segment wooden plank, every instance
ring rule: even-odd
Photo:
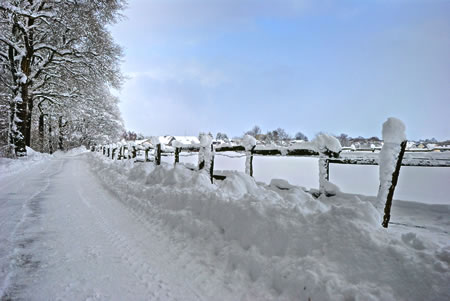
[[[221,147],[219,146],[214,150],[217,152],[227,152],[231,151],[236,152],[241,152],[245,151],[245,147],[243,146],[225,146]]]
[[[225,180],[226,178],[226,176],[222,175],[213,175],[213,178],[217,180]]]
[[[312,150],[306,149],[294,149],[292,150],[288,150],[287,154],[285,155],[290,156],[319,156],[319,153]]]
[[[438,159],[410,159],[402,161],[401,166],[422,167],[450,167],[450,161],[446,160]],[[329,159],[330,163],[337,164],[344,164],[365,165],[378,165],[378,160],[374,158],[338,158],[336,159]]]

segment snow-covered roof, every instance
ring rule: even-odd
[[[200,143],[198,137],[194,136],[173,136],[173,138],[177,141],[184,144],[196,144]]]

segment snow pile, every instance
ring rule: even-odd
[[[172,231],[186,234],[186,241],[204,246],[218,262],[226,262],[226,274],[256,285],[261,289],[259,297],[243,295],[244,299],[303,300],[448,300],[450,296],[449,280],[450,244],[437,245],[412,228],[408,233],[400,233],[380,227],[381,213],[372,203],[355,196],[338,193],[332,197],[321,196],[317,199],[303,189],[279,180],[272,181],[271,185],[263,185],[244,173],[235,172],[228,174],[226,180],[211,184],[206,175],[188,169],[181,164],[175,166],[113,161],[96,154],[89,153],[90,164],[97,175],[118,197],[140,217],[159,221]]]
[[[403,122],[400,120],[396,118],[391,117],[387,119],[387,121],[383,123],[382,132],[382,137],[384,142],[387,143],[394,143],[399,144],[404,141],[406,140],[406,136],[405,132],[406,128]]]
[[[52,156],[48,154],[35,151],[31,147],[26,147],[27,156],[24,157],[20,157],[16,159],[4,158],[0,158],[0,178],[26,170],[38,163],[45,161],[51,158]]]
[[[73,148],[67,151],[59,151],[61,150],[56,151],[53,155],[55,157],[76,156],[89,151],[85,146],[81,146],[79,147]]]
[[[209,147],[211,145],[213,138],[211,135],[207,134],[200,134],[200,146],[205,147]]]
[[[338,139],[330,135],[324,134],[320,134],[311,142],[315,145],[318,152],[324,154],[338,154],[342,151],[342,147]]]
[[[401,148],[401,143],[406,140],[405,127],[402,121],[392,117],[383,123],[382,136],[384,143],[379,155],[379,173],[380,185],[377,198],[380,203],[385,203],[389,189],[392,183],[392,175],[395,170]]]
[[[242,140],[241,145],[246,149],[244,150],[249,151],[256,146],[256,140],[253,136],[249,135],[245,135]]]

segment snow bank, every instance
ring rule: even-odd
[[[449,244],[437,245],[411,228],[411,234],[385,230],[378,225],[381,218],[379,210],[372,203],[358,197],[338,193],[334,196],[315,199],[301,188],[276,179],[269,185],[258,184],[252,177],[240,172],[229,173],[224,181],[211,184],[206,175],[192,171],[179,164],[174,167],[165,164],[155,167],[151,164],[113,161],[91,152],[88,157],[94,172],[118,197],[138,215],[160,221],[170,229],[186,234],[188,241],[205,245],[220,262],[227,262],[227,273],[244,281],[255,283],[274,300],[444,300],[450,299]]]
[[[26,147],[27,156],[14,159],[4,158],[0,158],[0,178],[6,177],[6,176],[21,172],[28,169],[36,164],[47,160],[51,158],[51,155],[44,153],[42,153],[35,151],[31,147]]]
[[[56,151],[53,155],[55,157],[72,156],[76,156],[78,155],[89,151],[85,146],[81,146],[79,147],[73,148],[67,151],[59,151],[61,150]]]

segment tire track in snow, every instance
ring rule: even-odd
[[[13,216],[20,211],[23,211],[21,218],[14,227],[7,240],[12,243],[11,250],[7,256],[9,259],[9,269],[0,286],[0,299],[12,299],[11,294],[14,294],[13,290],[15,285],[12,279],[19,275],[18,271],[22,269],[26,270],[30,268],[37,268],[38,262],[33,261],[33,255],[25,253],[27,246],[35,240],[35,237],[28,237],[24,240],[28,243],[22,242],[18,237],[19,233],[24,233],[27,228],[26,224],[30,219],[34,221],[40,218],[38,210],[40,203],[44,199],[43,196],[48,190],[51,183],[50,179],[62,171],[64,163],[63,161],[59,161],[59,165],[56,172],[51,173],[47,173],[51,164],[47,165],[45,169],[39,172],[39,175],[45,175],[44,184],[42,188],[40,188],[29,197],[24,200],[22,205],[15,211]],[[43,182],[39,181],[35,186],[37,187]],[[15,180],[17,179],[13,179],[9,182],[9,186]],[[3,226],[6,222],[0,224]],[[2,187],[7,187],[8,185]]]
[[[25,185],[25,183],[22,178],[19,177],[20,173],[19,175],[15,174],[5,180],[6,184],[0,187],[0,191],[4,191],[15,183],[21,183],[21,188],[20,190],[21,192]],[[24,205],[20,206],[18,206],[18,210],[17,208],[10,216],[16,216],[20,211],[24,209]],[[50,165],[47,165],[45,169],[39,172],[39,174],[42,174],[48,171]],[[4,221],[0,223],[0,230],[9,220],[5,219]],[[1,204],[3,208],[7,206],[8,198],[5,198],[5,201]],[[1,180],[4,181],[4,179]]]
[[[170,299],[175,300],[177,297],[182,300],[204,300],[201,293],[193,287],[186,279],[192,279],[190,274],[186,277],[178,276],[173,279],[173,275],[178,275],[180,270],[171,265],[174,258],[167,258],[167,252],[159,248],[155,248],[154,243],[157,243],[163,239],[162,233],[155,231],[153,226],[142,213],[147,211],[143,210],[140,214],[127,205],[119,196],[99,182],[101,189],[101,193],[104,194],[105,188],[108,194],[107,197],[102,197],[101,200],[108,200],[109,204],[104,202],[96,206],[88,201],[94,197],[86,197],[83,193],[85,187],[89,187],[84,183],[77,188],[78,193],[85,205],[94,211],[96,216],[100,216],[99,220],[102,224],[102,228],[112,237],[112,243],[118,241],[118,246],[122,244],[122,248],[132,254],[131,258],[146,259],[144,258],[154,259],[148,262],[155,264],[155,257],[159,262],[152,269],[149,264],[143,261],[143,265],[147,266],[149,271],[158,277],[158,287],[162,285],[179,288]],[[87,163],[83,159],[76,167],[77,177],[83,179],[87,182],[94,182],[98,179],[89,169],[82,166]],[[110,209],[107,218],[102,213],[105,208]],[[120,221],[111,220],[115,215],[120,215]],[[170,285],[160,279],[169,277],[170,281]],[[111,229],[123,229],[120,227],[124,227],[128,230],[119,232]],[[143,270],[139,266],[139,262],[134,262],[138,271]],[[161,266],[159,260],[169,263]],[[94,199],[98,199],[100,194],[97,191]],[[149,238],[149,240],[134,238],[139,237]],[[139,202],[141,206],[145,207],[145,205]],[[157,272],[152,272],[156,268]],[[111,195],[115,196],[111,199]],[[96,179],[89,179],[91,177]]]
[[[136,248],[131,241],[117,231],[114,230],[114,225],[108,222],[107,220],[99,210],[90,204],[86,197],[78,190],[78,194],[81,200],[84,204],[97,218],[95,222],[106,235],[110,243],[119,253],[123,262],[126,262],[131,269],[138,280],[147,290],[147,296],[155,300],[177,300],[171,293],[170,286],[160,278],[157,273],[153,272],[149,264],[140,262],[133,259],[142,258],[146,258],[137,253]]]

